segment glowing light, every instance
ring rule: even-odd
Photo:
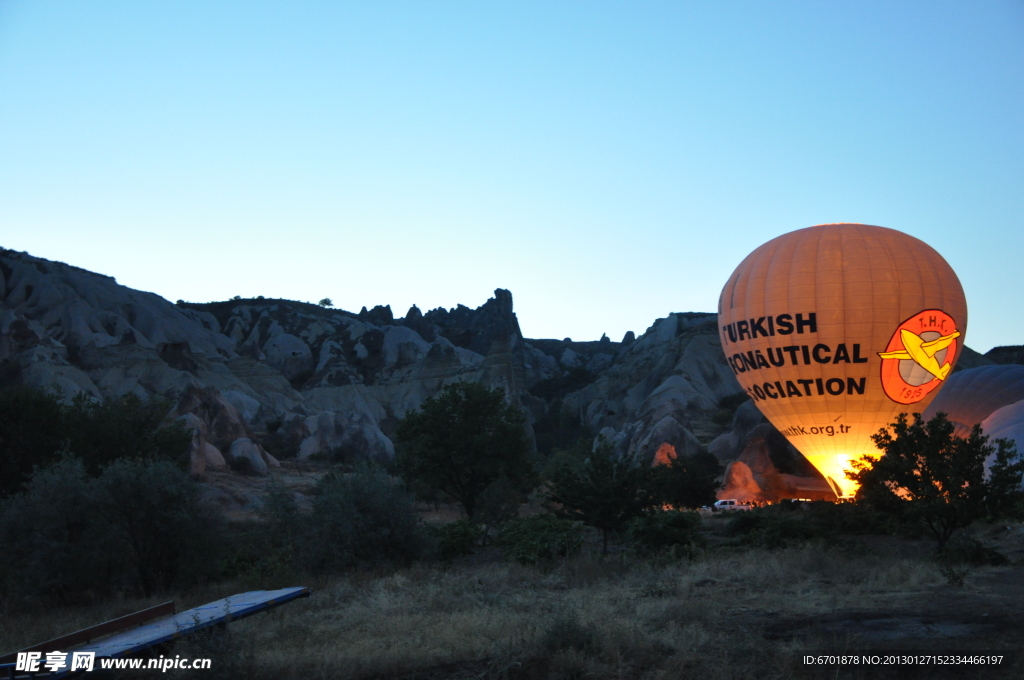
[[[663,442],[656,451],[652,465],[652,466],[669,465],[678,457],[674,446],[666,442]]]

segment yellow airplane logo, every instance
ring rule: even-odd
[[[901,329],[901,338],[905,349],[888,352],[878,353],[882,359],[907,359],[912,360],[940,380],[944,380],[948,375],[952,367],[950,363],[940,366],[934,355],[947,347],[961,334],[957,331],[930,341],[924,341],[921,337],[906,329]]]

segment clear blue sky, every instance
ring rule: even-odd
[[[1004,0],[976,2],[639,3],[529,2],[47,2],[0,2],[0,245],[112,275],[122,284],[196,302],[259,295],[315,301],[327,295],[345,309],[389,303],[399,316],[414,302],[422,308],[480,305],[496,287],[510,288],[527,337],[620,338],[673,311],[714,311],[722,284],[747,252],[780,233],[818,223],[850,221],[894,227],[924,240],[946,257],[964,283],[971,315],[966,342],[977,350],[1024,342],[1024,272],[1024,2]]]

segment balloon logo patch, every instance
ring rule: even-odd
[[[953,318],[942,310],[930,309],[920,312],[900,324],[889,341],[885,351],[877,354],[882,359],[881,378],[884,391],[891,400],[901,404],[910,404],[918,402],[941,385],[951,372],[957,352],[956,338],[961,335]]]

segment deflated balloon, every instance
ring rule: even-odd
[[[1015,445],[1018,455],[1024,451],[1024,399],[997,409],[981,423],[985,435],[990,436],[990,442],[1000,439],[1007,439],[1012,441]],[[987,466],[991,466],[996,454],[992,454],[986,462]]]
[[[958,435],[967,436],[974,424],[982,423],[998,409],[1024,399],[1024,365],[988,365],[958,372],[947,380],[943,390],[922,413],[927,420],[939,412],[945,412],[949,420],[954,423]]]
[[[719,334],[728,363],[759,409],[827,479],[838,496],[852,495],[857,486],[845,476],[852,460],[880,454],[869,437],[902,413],[922,412],[950,375],[963,345],[968,318],[963,290],[953,270],[934,249],[917,239],[893,229],[859,224],[827,224],[794,231],[767,242],[745,258],[726,283],[719,300]]]

